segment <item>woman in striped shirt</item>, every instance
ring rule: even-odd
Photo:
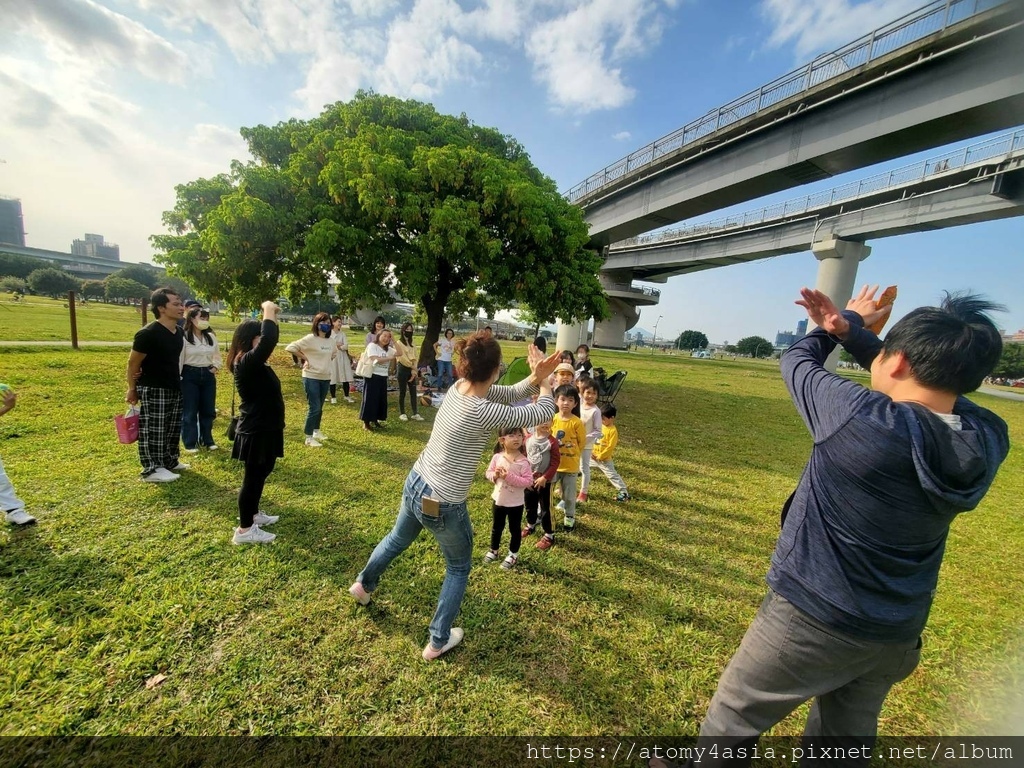
[[[393,529],[379,543],[349,591],[359,604],[368,604],[380,578],[392,560],[409,547],[425,527],[436,537],[446,562],[446,574],[430,629],[430,640],[422,652],[424,660],[434,660],[461,642],[465,632],[452,626],[465,593],[472,557],[473,531],[467,508],[468,493],[482,454],[494,431],[501,427],[530,426],[551,419],[555,410],[548,379],[558,361],[556,354],[546,357],[532,344],[527,354],[532,376],[513,386],[493,386],[499,375],[502,352],[497,341],[482,332],[458,341],[458,381],[450,388],[436,416],[429,441],[406,479],[400,509]],[[516,407],[511,405],[539,392],[537,404]]]

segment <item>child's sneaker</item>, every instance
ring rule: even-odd
[[[424,660],[429,661],[435,660],[459,644],[464,639],[464,630],[461,628],[453,627],[450,631],[450,636],[448,642],[440,649],[436,649],[428,642],[427,646],[423,649],[422,656]]]
[[[330,397],[330,403],[333,404],[337,404],[337,399],[336,397],[332,397],[331,399]]]
[[[544,550],[550,549],[554,542],[553,536],[546,534],[537,542],[536,547],[537,549]]]
[[[563,524],[564,528],[569,531],[573,530],[575,527],[575,518],[565,518]]]
[[[627,491],[623,490],[617,494],[616,499],[617,502],[622,502],[629,501],[631,498]]]
[[[528,525],[522,529],[521,534],[521,538],[526,538],[530,536],[535,531],[536,525]]]
[[[510,553],[501,564],[501,568],[505,570],[510,570],[515,567],[518,559],[518,554]]]
[[[500,555],[495,551],[491,550],[486,553],[484,557],[484,563],[492,563],[498,560]]]
[[[576,498],[577,504],[587,502],[588,498],[588,493],[584,492],[580,492]]]
[[[348,592],[359,605],[367,606],[371,600],[371,594],[365,590],[361,583],[357,581],[352,584],[349,589]]]

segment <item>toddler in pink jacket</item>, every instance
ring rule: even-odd
[[[510,533],[509,553],[500,566],[507,571],[516,565],[522,537],[521,529],[524,506],[524,490],[533,484],[533,474],[524,446],[525,435],[521,427],[501,428],[493,456],[485,475],[495,486],[492,496],[494,502],[490,549],[484,558],[486,564],[499,560],[498,551],[503,530],[507,523]]]

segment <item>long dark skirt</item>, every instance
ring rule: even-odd
[[[365,380],[365,382],[359,418],[364,422],[386,421],[388,408],[387,397],[387,376],[373,375]]]

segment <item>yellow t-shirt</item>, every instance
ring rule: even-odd
[[[593,454],[593,458],[599,461],[606,461],[610,460],[619,440],[617,427],[614,425],[602,425],[602,433],[601,437],[596,443]]]
[[[580,468],[580,454],[586,442],[586,432],[582,421],[577,417],[571,414],[565,419],[557,411],[552,420],[552,436],[559,440],[560,450],[560,460],[558,472],[565,473],[577,473]]]

